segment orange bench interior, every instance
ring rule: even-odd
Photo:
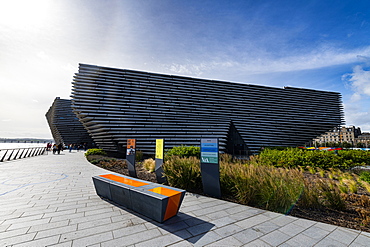
[[[157,188],[149,189],[148,191],[167,196],[169,197],[164,218],[164,220],[166,220],[171,217],[175,215],[176,215],[180,205],[181,196],[181,192],[179,191],[174,190],[162,187],[155,187]],[[136,187],[139,187],[144,185],[148,185],[150,183],[147,183],[127,178],[119,176],[112,174],[108,174],[104,175],[98,175],[101,177],[106,178],[110,180]]]
[[[176,215],[180,205],[181,193],[182,192],[178,191],[162,187],[157,187],[155,188],[147,190],[159,194],[164,195],[169,197],[165,214],[164,219],[165,220],[175,215]]]
[[[144,185],[148,185],[150,183],[147,183],[123,177],[112,174],[108,174],[106,175],[98,175],[101,177],[109,179],[113,181],[119,182],[125,184],[135,187],[139,187]]]

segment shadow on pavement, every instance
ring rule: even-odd
[[[101,198],[101,199],[113,205],[134,215],[146,221],[151,223],[156,226],[189,242],[194,244],[198,241],[208,232],[216,225],[213,224],[185,213],[180,212],[175,216],[162,223],[157,222],[147,217],[133,211],[115,203],[105,198]]]

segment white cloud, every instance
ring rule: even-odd
[[[356,65],[353,69],[353,73],[348,73],[342,76],[342,80],[347,83],[348,83],[351,88],[352,91],[354,92],[351,98],[351,100],[355,102],[361,100],[364,96],[365,98],[369,96],[370,96],[370,71],[365,68],[365,65]],[[365,61],[367,65],[370,60],[369,58],[363,56],[359,56],[357,57],[364,61]]]
[[[362,63],[362,64],[354,66],[352,72],[342,75],[342,81],[347,84],[349,89],[352,91],[352,95],[350,96],[350,100],[344,104],[344,108],[346,115],[346,125],[356,125],[360,127],[364,131],[370,131],[370,71],[367,69],[370,64],[370,58],[365,56],[356,56]]]
[[[366,63],[366,65],[370,65],[370,57],[358,55],[357,58],[361,61]]]
[[[357,101],[361,100],[361,94],[357,93],[353,93],[351,97],[351,102],[357,102]]]
[[[39,53],[38,51],[37,56],[43,60],[49,61],[50,59],[48,55],[43,51],[40,52]]]
[[[351,51],[344,52],[339,50],[325,47],[320,48],[309,53],[305,53],[279,58],[275,58],[265,54],[258,56],[250,56],[250,58],[240,59],[233,57],[222,55],[217,56],[210,59],[207,56],[207,60],[180,62],[182,63],[173,63],[170,65],[164,65],[168,70],[177,73],[191,75],[199,75],[214,70],[231,69],[235,71],[251,74],[260,74],[280,72],[289,72],[306,70],[317,69],[333,66],[353,63],[358,62],[358,53],[370,53],[370,46],[365,48]],[[360,76],[360,70],[356,71],[356,75]],[[357,76],[353,79],[357,80]],[[362,81],[358,81],[362,85]],[[367,75],[365,72],[363,76]]]
[[[187,64],[176,64],[174,63],[168,66],[167,66],[169,71],[173,72],[174,73],[189,75],[200,76],[206,68],[206,65],[204,64],[194,65],[189,63]]]
[[[212,61],[204,61],[197,63],[187,60],[182,63],[168,65],[167,67],[163,66],[165,70],[184,75],[208,77],[215,79],[215,74],[229,72],[239,76],[234,78],[253,78],[254,75],[263,79],[256,80],[262,82],[269,80],[269,85],[274,81],[267,78],[271,75],[280,73],[290,75],[285,72],[298,72],[302,75],[302,70],[312,70],[326,68],[338,65],[345,65],[349,67],[360,60],[364,64],[353,67],[353,72],[342,75],[342,81],[348,85],[348,90],[342,91],[345,101],[345,110],[346,124],[360,127],[364,131],[370,131],[370,71],[366,68],[369,58],[362,56],[357,56],[363,52],[370,53],[370,46],[360,50],[354,50],[345,52],[333,49],[329,49],[322,52],[316,51],[309,54],[303,54],[277,59],[261,57],[241,62],[235,59],[223,60],[217,58]],[[333,89],[329,90],[340,90],[340,77],[338,77],[338,82],[332,82]],[[242,79],[237,79],[237,81],[246,81]],[[316,70],[311,73],[318,73]],[[287,81],[285,76],[283,81]]]
[[[346,125],[354,125],[360,127],[363,131],[370,132],[370,90],[370,71],[364,70],[362,66],[358,65],[354,67],[353,72],[348,74],[344,75],[342,79],[348,83],[352,92],[353,92],[350,98],[344,105],[344,109],[346,117]]]
[[[76,72],[78,70],[77,66],[78,65],[74,66],[73,65],[69,63],[67,64],[66,64],[60,67],[64,70]]]
[[[369,132],[370,132],[370,107],[368,106],[367,112],[365,108],[365,111],[361,109],[361,105],[357,103],[346,103],[348,104],[344,104],[344,108],[346,115],[346,125],[350,126],[351,125],[358,126],[356,127],[361,127],[362,131]]]

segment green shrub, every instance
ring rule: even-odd
[[[363,166],[370,163],[370,152],[365,151],[361,150],[342,150],[338,151],[338,155],[333,152],[329,151],[317,151],[305,150],[297,148],[288,148],[284,150],[278,150],[265,148],[259,155],[259,163],[266,165],[271,165],[277,167],[293,167],[304,166],[317,167],[326,170],[330,168],[348,169],[352,168],[356,166]]]
[[[187,190],[197,190],[201,189],[201,181],[200,164],[200,160],[194,157],[182,158],[175,156],[170,156],[165,162],[162,166],[169,185],[174,187],[181,188]]]
[[[342,157],[345,160],[351,160],[355,166],[370,165],[370,153],[369,151],[359,150],[340,150],[338,153],[338,155]]]
[[[114,158],[112,158],[100,155],[90,155],[86,157],[89,162],[96,165],[97,164],[99,164],[101,162],[108,162],[117,160]]]
[[[176,146],[166,152],[165,157],[166,155],[166,159],[170,157],[171,156],[179,156],[180,158],[189,157],[195,157],[200,158],[200,147],[192,146]]]
[[[86,157],[90,155],[98,155],[107,156],[107,154],[104,150],[100,149],[88,149],[85,154]]]
[[[361,180],[366,182],[369,183],[370,183],[370,171],[364,171],[360,173],[360,178]]]

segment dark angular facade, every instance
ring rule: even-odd
[[[341,97],[340,93],[288,87],[279,88],[169,75],[80,64],[79,71],[74,76],[72,94],[72,108],[99,147],[109,151],[123,151],[126,147],[126,139],[137,139],[137,149],[147,153],[153,153],[155,148],[155,139],[165,138],[166,148],[182,145],[199,145],[200,138],[218,137],[220,142],[220,149],[230,154],[241,155],[257,151],[262,147],[271,146],[292,146],[303,145],[314,138],[339,125],[343,124],[343,113]]]
[[[87,131],[81,123],[73,112],[71,106],[71,100],[61,99],[58,96],[54,101],[52,105],[49,109],[45,116],[46,116],[54,141],[58,144],[61,143],[66,145],[73,144],[80,144],[87,143],[90,148],[92,145],[93,141]]]

